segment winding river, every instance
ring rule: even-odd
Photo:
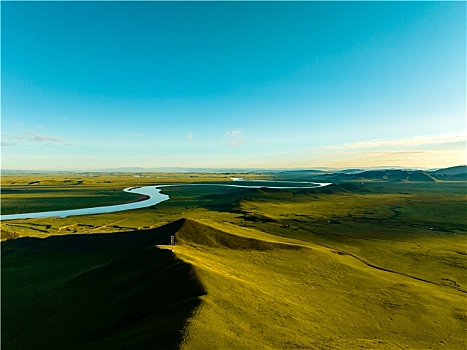
[[[127,210],[144,208],[155,205],[170,199],[168,195],[160,193],[164,187],[197,186],[218,186],[244,188],[261,188],[284,189],[301,189],[322,187],[330,185],[331,183],[298,182],[284,181],[248,180],[238,178],[232,178],[233,181],[237,183],[244,181],[253,183],[257,182],[263,185],[221,184],[179,184],[157,185],[137,187],[133,187],[124,189],[125,192],[133,193],[149,197],[141,201],[116,205],[95,207],[55,211],[1,215],[0,221],[19,219],[62,217],[118,212]],[[281,186],[272,185],[278,183],[285,185]],[[271,187],[262,183],[271,183]]]

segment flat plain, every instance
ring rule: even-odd
[[[465,181],[414,181],[389,181],[382,179],[345,179],[329,181],[325,175],[311,176],[314,181],[335,182],[329,186],[313,189],[230,188],[216,185],[231,183],[232,176],[253,180],[290,181],[310,181],[310,174],[291,173],[183,173],[158,173],[6,174],[2,176],[2,214],[52,210],[116,204],[140,200],[139,196],[121,192],[126,187],[159,184],[185,184],[162,189],[172,199],[152,207],[116,213],[60,218],[12,220],[2,222],[2,348],[73,349],[183,348],[188,349],[465,349],[467,329],[467,222]],[[175,236],[175,247],[170,246],[170,236]]]

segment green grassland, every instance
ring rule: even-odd
[[[177,255],[195,267],[201,281],[208,291],[186,330],[183,349],[207,349],[211,348],[242,349],[292,349],[415,348],[420,349],[437,348],[443,345],[450,349],[461,348],[465,345],[465,294],[448,287],[433,285],[391,272],[375,269],[350,256],[339,251],[297,241],[285,240],[248,230],[217,224],[216,231],[208,228],[193,228],[200,224],[189,222],[178,232],[184,244],[176,247]],[[209,239],[200,240],[198,232],[204,232]],[[262,237],[257,243],[251,237]]]
[[[315,189],[246,189],[214,186],[236,177],[255,179],[310,181],[307,177],[283,174],[140,174],[90,174],[12,175],[2,177],[2,204],[14,211],[16,196],[7,190],[42,191],[25,195],[32,208],[45,206],[63,193],[73,193],[98,205],[106,205],[135,199],[121,197],[120,189],[131,186],[170,183],[202,183],[206,186],[181,186],[163,188],[172,199],[152,207],[117,213],[59,218],[2,221],[2,348],[77,348],[288,349],[464,349],[467,344],[467,230],[466,183],[443,181],[424,182],[350,181]],[[173,253],[168,250],[171,235],[175,235],[176,243]]]
[[[90,173],[83,174],[56,174],[52,175],[36,174],[32,175],[28,174],[21,175],[13,174],[3,175],[1,180],[2,190],[2,214],[12,214],[84,208],[90,207],[112,205],[131,202],[140,199],[137,195],[121,191],[126,187],[149,185],[156,183],[162,184],[173,183],[193,183],[199,178],[200,174],[150,174],[138,175],[123,173],[110,174]],[[203,182],[221,182],[230,181],[230,176],[226,174],[214,174],[203,177]],[[249,175],[253,180],[255,175]]]

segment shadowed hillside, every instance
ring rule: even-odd
[[[467,166],[465,165],[461,165],[463,166],[458,166],[441,169],[429,172],[432,176],[440,180],[445,181],[467,181]]]
[[[205,293],[191,267],[175,257],[172,252],[156,248],[154,244],[168,244],[171,236],[179,227],[181,223],[173,223],[161,228],[144,232],[132,232],[113,234],[59,236],[42,239],[24,238],[2,242],[2,349],[135,349],[150,348],[173,349],[178,348],[186,320],[200,302],[199,297]]]
[[[370,170],[357,173],[352,173],[348,174],[342,173],[341,174],[337,173],[326,175],[325,177],[331,180],[336,181],[377,181],[400,182],[432,182],[436,181],[432,176],[423,171],[417,170]]]
[[[460,166],[455,166],[446,168],[438,169],[439,170],[430,171],[430,174],[437,175],[435,174],[452,175],[467,175],[467,165],[458,165]]]

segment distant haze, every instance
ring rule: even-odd
[[[90,170],[120,168],[194,168],[198,169],[319,168],[405,167],[414,168],[440,168],[466,163],[466,2],[59,2],[52,2],[2,2],[2,169],[67,170]]]

